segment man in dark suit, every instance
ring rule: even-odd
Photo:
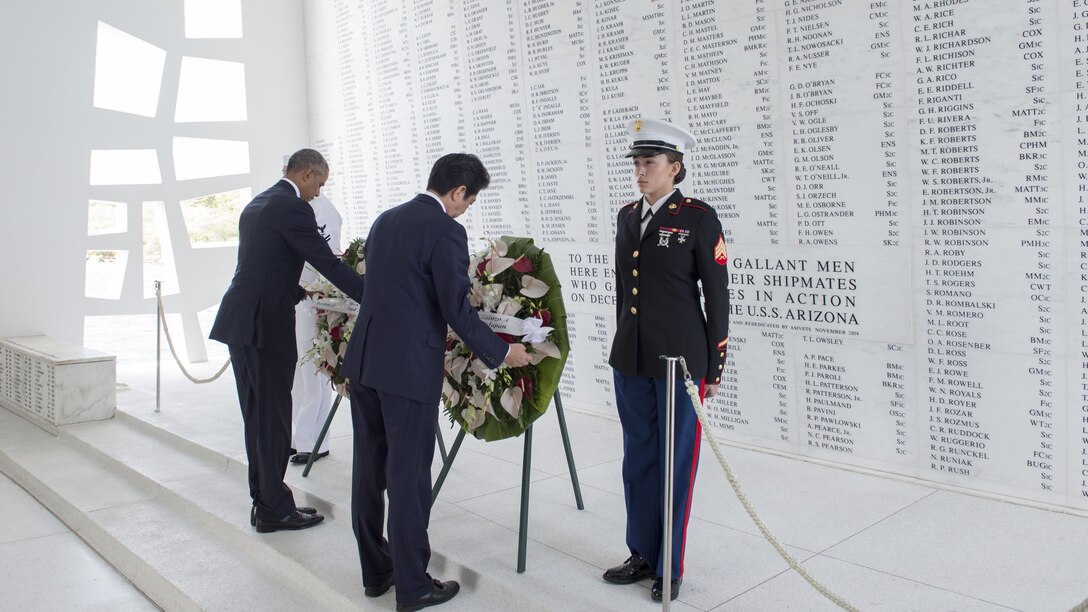
[[[291,390],[297,355],[294,328],[295,305],[307,295],[298,282],[306,261],[352,299],[361,300],[364,283],[357,273],[335,256],[317,227],[314,211],[307,202],[317,196],[329,173],[328,164],[318,151],[303,148],[291,156],[282,179],[252,200],[240,215],[238,259],[235,275],[222,300],[209,337],[228,344],[243,418],[252,502],[251,522],[259,532],[308,528],[324,520],[312,507],[297,508],[291,492],[283,481],[290,453],[292,409]]]
[[[440,158],[432,168],[426,193],[380,214],[373,224],[365,246],[367,286],[340,373],[349,379],[355,444],[353,472],[353,527],[358,541],[365,595],[379,597],[396,584],[397,610],[414,610],[445,602],[459,592],[458,582],[433,580],[427,572],[430,555],[428,528],[431,500],[431,467],[444,367],[447,326],[457,333],[489,368],[527,365],[529,358],[523,344],[507,344],[481,321],[469,303],[467,231],[453,219],[463,213],[489,183],[488,173],[476,155],[452,154]],[[383,536],[385,491],[389,500],[389,541]]]

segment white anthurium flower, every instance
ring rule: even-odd
[[[500,397],[500,404],[507,413],[515,419],[519,418],[521,407],[523,400],[523,390],[519,387],[512,387],[505,390]]]
[[[459,405],[461,397],[460,393],[452,387],[448,380],[444,379],[443,384],[442,392],[446,397],[450,406],[455,406]]]
[[[522,286],[520,293],[532,299],[538,299],[546,295],[549,289],[548,285],[542,281],[529,275],[522,276]]]
[[[473,391],[472,397],[469,403],[474,407],[480,410],[481,413],[484,413],[483,407],[485,407],[487,402],[484,395],[479,388],[475,388]]]
[[[485,271],[489,276],[494,277],[508,269],[514,264],[515,259],[503,257],[493,257],[486,262]]]
[[[554,342],[548,341],[549,342],[537,343],[532,344],[533,351],[530,355],[530,360],[533,365],[537,365],[547,357],[560,358],[561,354]]]
[[[356,272],[361,275],[365,274],[365,260],[360,260],[356,266]]]
[[[472,425],[472,429],[473,431],[481,426],[485,423],[487,415],[485,411],[481,410],[476,410],[476,417]]]
[[[494,379],[497,371],[489,368],[479,359],[477,358],[472,360],[471,367],[472,372],[483,382],[490,381]]]
[[[485,290],[483,285],[478,280],[474,278],[471,283],[470,290],[468,296],[469,301],[471,306],[478,309],[484,303],[485,295]]]
[[[483,302],[483,307],[489,311],[494,312],[496,308],[502,299],[503,285],[498,283],[494,283],[484,287],[485,292]]]
[[[334,368],[336,367],[338,359],[338,355],[333,350],[330,345],[325,345],[322,350],[322,359],[330,366]]]
[[[479,265],[482,260],[479,256],[472,256],[469,263],[468,268],[468,273],[470,277],[475,277],[477,269]]]
[[[341,342],[340,346],[338,350],[338,355],[339,357],[343,357],[346,355],[348,344],[347,342]]]
[[[466,407],[461,417],[464,419],[466,428],[470,433],[481,425],[486,417],[484,412],[470,405],[471,406]]]
[[[490,240],[490,247],[497,255],[501,257],[505,257],[508,251],[508,246],[505,242],[500,239]]]
[[[499,314],[510,316],[514,316],[522,309],[522,305],[517,301],[510,297],[504,297],[497,307],[496,312]]]
[[[468,365],[468,359],[463,356],[457,356],[452,361],[449,367],[449,371],[455,380],[460,381]]]

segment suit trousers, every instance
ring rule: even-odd
[[[283,482],[290,454],[291,418],[291,387],[295,360],[251,346],[230,344],[228,348],[235,377],[244,426],[245,444],[249,466],[249,481],[250,495],[256,510],[256,517],[262,520],[279,520],[296,510],[292,492]]]
[[[299,452],[311,452],[330,411],[333,398],[333,391],[329,378],[318,370],[315,364],[305,355],[312,348],[317,326],[317,319],[312,301],[305,300],[296,306],[296,344],[300,358],[294,374],[294,381],[291,393],[294,426],[293,447]],[[319,452],[329,451],[329,436],[325,437]]]
[[[642,555],[659,576],[663,575],[664,556],[663,549],[665,431],[667,383],[665,379],[622,374],[614,369],[614,384],[623,435],[624,452],[622,474],[627,515],[626,542],[631,552]],[[699,457],[701,427],[682,379],[677,379],[675,388],[674,467],[672,534],[672,579],[683,576],[686,533]]]
[[[431,553],[428,531],[431,502],[431,466],[434,454],[438,398],[434,402],[422,403],[353,382],[350,388],[354,437],[352,504],[353,527],[358,543],[364,587],[378,586],[393,574],[397,602],[412,602],[431,591],[432,583],[426,572]],[[383,536],[385,509],[383,495],[386,491],[389,499],[388,540]]]

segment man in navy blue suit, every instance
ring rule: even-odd
[[[358,541],[365,595],[377,598],[396,584],[397,610],[415,610],[447,601],[459,592],[458,582],[433,580],[426,572],[431,552],[427,533],[431,502],[431,471],[444,366],[447,326],[459,335],[489,368],[526,365],[530,360],[522,343],[507,344],[483,323],[469,303],[467,231],[455,220],[474,202],[479,191],[489,184],[489,175],[477,156],[453,153],[440,158],[432,168],[426,192],[377,216],[365,245],[367,286],[340,373],[349,379],[355,444],[353,472],[353,527]],[[383,534],[385,491],[389,498],[388,541]]]
[[[221,302],[210,336],[229,347],[244,424],[246,450],[249,466],[249,485],[253,508],[249,519],[259,532],[309,528],[324,519],[314,508],[296,506],[291,492],[283,481],[290,454],[292,410],[291,390],[297,355],[295,335],[295,305],[307,295],[298,282],[306,261],[352,299],[361,300],[364,283],[358,274],[335,256],[320,232],[309,201],[318,195],[329,173],[328,164],[318,151],[303,148],[290,157],[282,179],[252,200],[240,215],[238,258],[235,275]]]

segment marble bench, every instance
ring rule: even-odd
[[[112,418],[116,407],[116,357],[46,336],[0,337],[0,404],[49,432],[55,434],[59,425]]]

